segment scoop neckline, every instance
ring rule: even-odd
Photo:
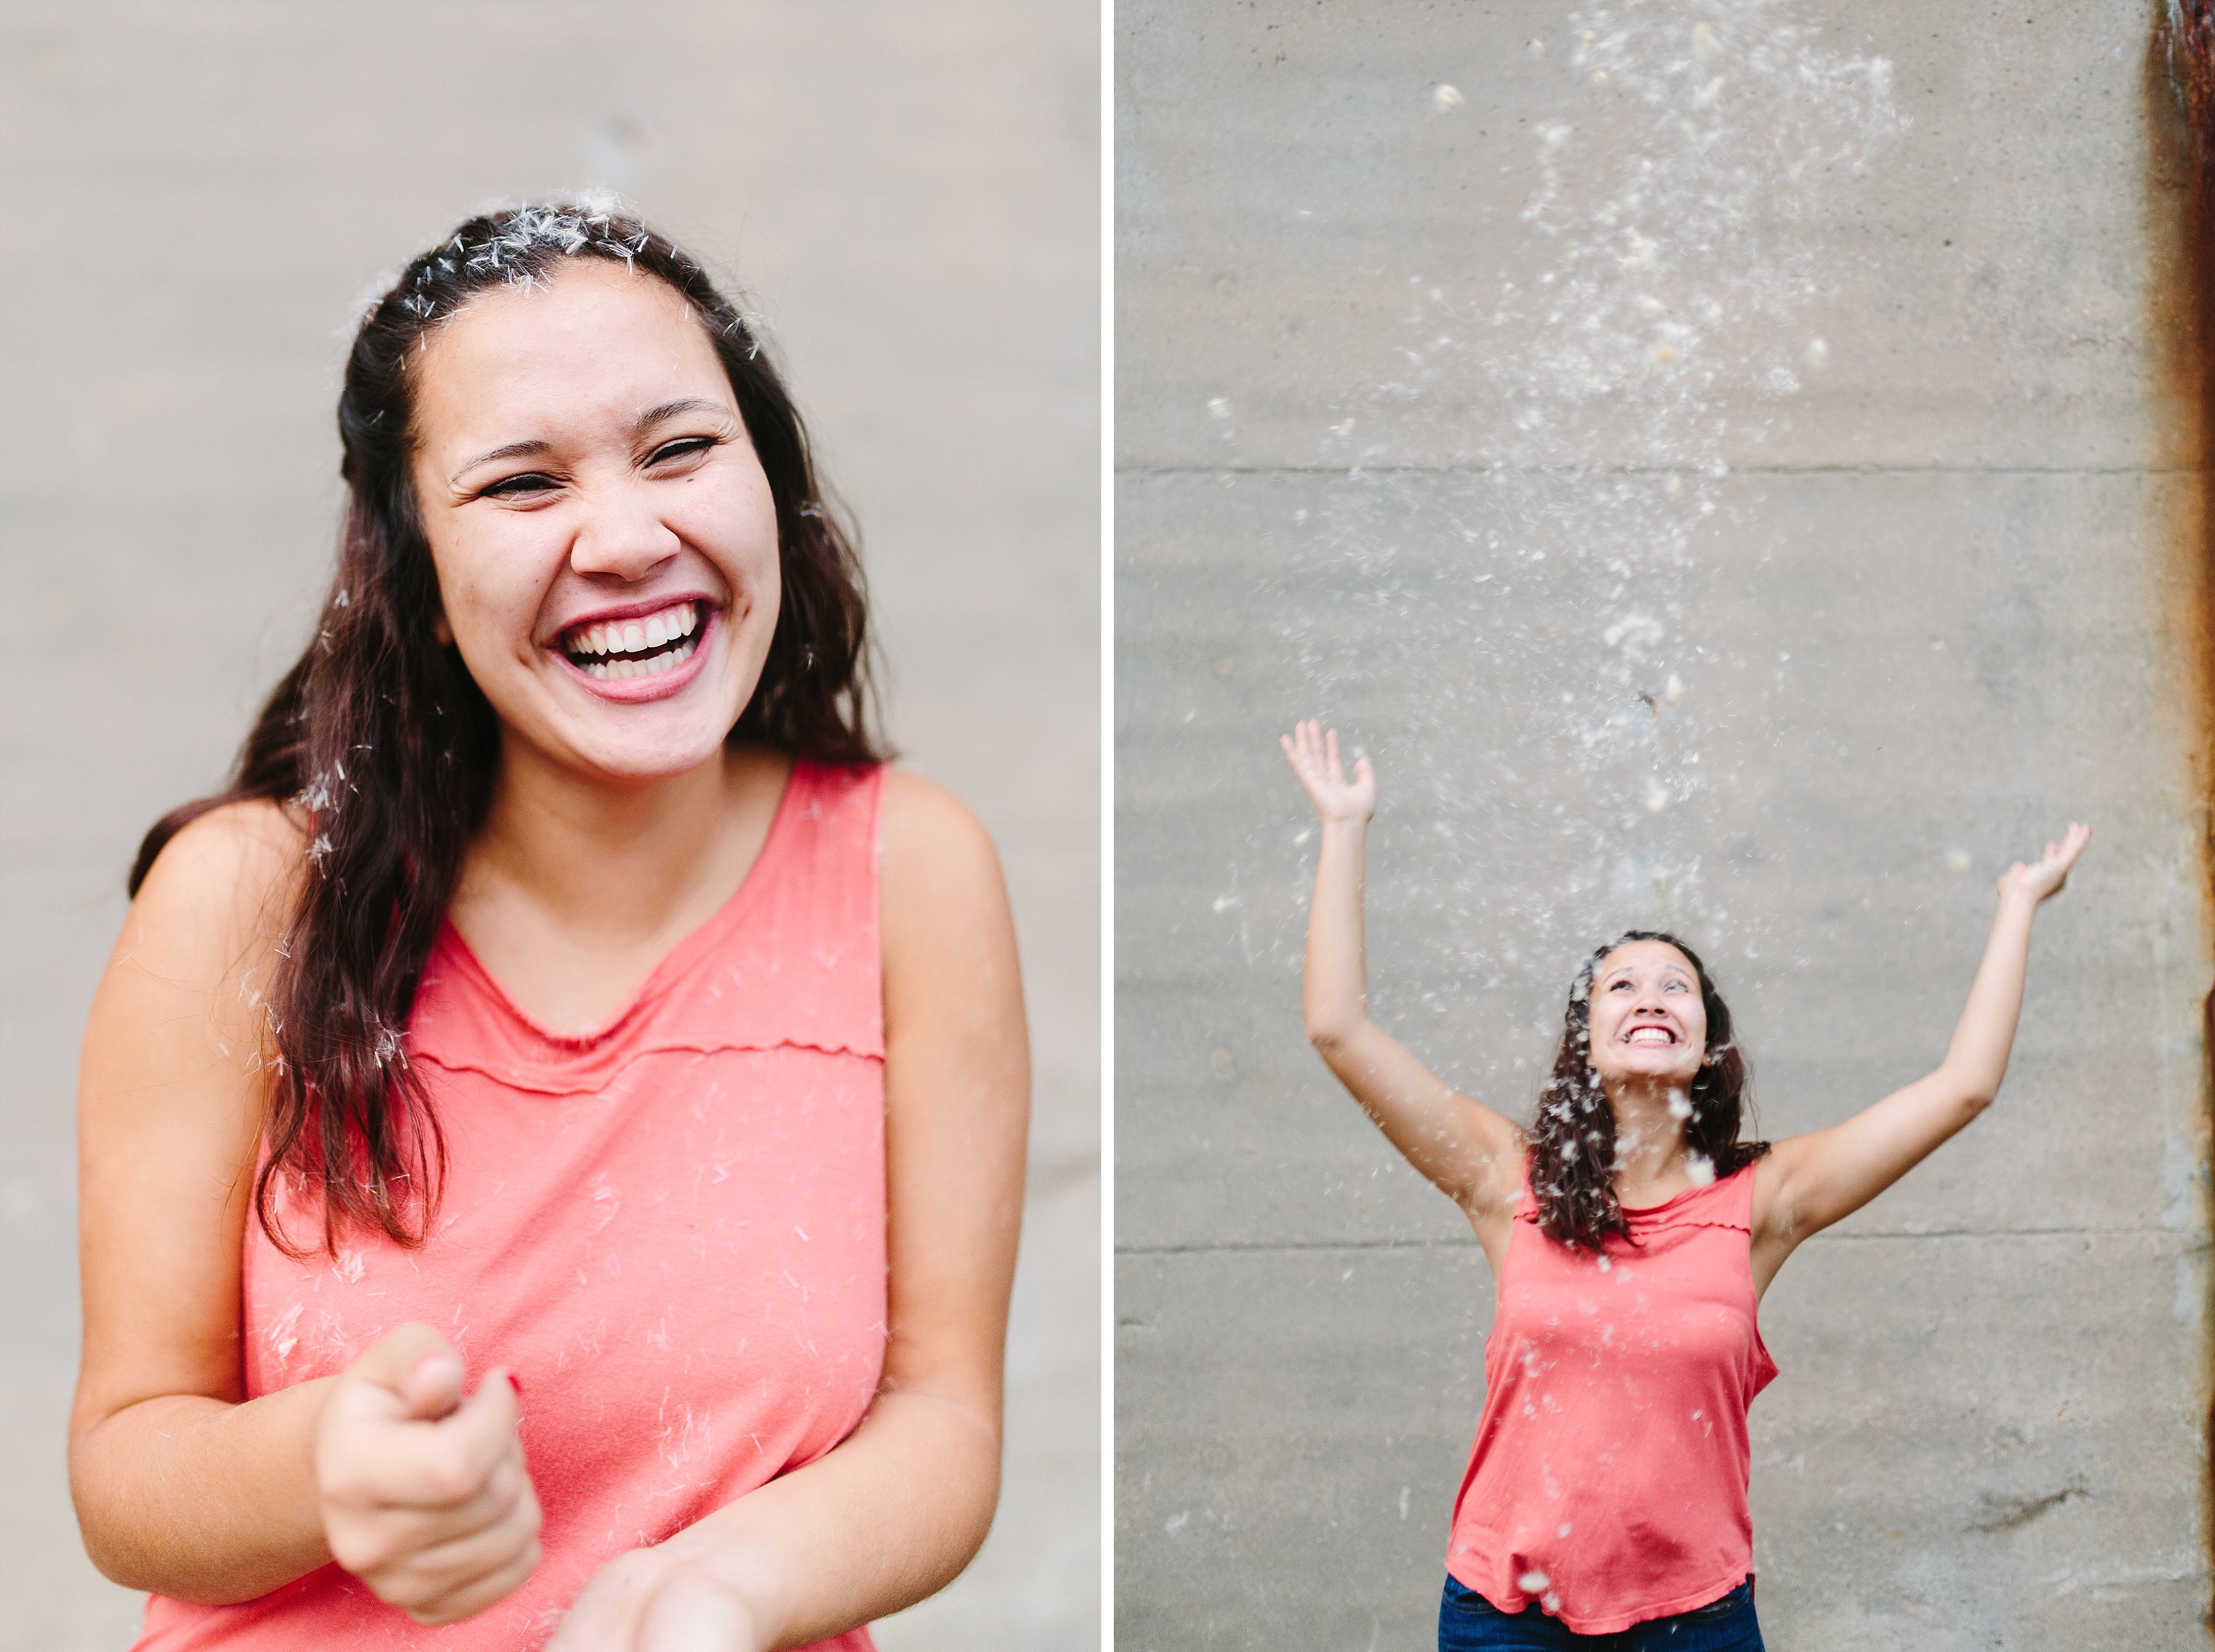
[[[518,1001],[473,950],[449,915],[442,915],[439,943],[451,949],[486,988],[500,1008],[542,1041],[574,1049],[586,1049],[605,1042],[664,989],[668,977],[680,972],[690,958],[727,927],[764,882],[763,869],[789,835],[791,820],[795,817],[806,758],[795,756],[783,782],[768,832],[740,883],[718,909],[665,952],[628,1000],[607,1020],[585,1032],[565,1032],[549,1027]]]
[[[1667,1210],[1672,1206],[1697,1195],[1709,1192],[1733,1179],[1747,1167],[1743,1166],[1727,1176],[1715,1178],[1703,1184],[1696,1183],[1657,1204],[1633,1206],[1618,1202],[1618,1208],[1626,1217],[1655,1215]]]

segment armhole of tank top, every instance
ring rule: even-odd
[[[878,762],[869,765],[859,785],[866,788],[868,821],[865,867],[868,909],[874,933],[877,987],[875,998],[876,1046],[880,1053],[887,1048],[884,1013],[884,984],[886,977],[885,937],[882,902],[883,808],[890,762]]]

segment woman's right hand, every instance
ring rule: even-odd
[[[1280,737],[1280,745],[1317,814],[1327,824],[1363,822],[1369,818],[1376,806],[1377,789],[1373,769],[1366,755],[1356,758],[1353,777],[1349,781],[1341,766],[1335,730],[1324,731],[1318,720],[1298,722],[1292,736]]]
[[[326,1534],[334,1558],[384,1600],[425,1625],[455,1622],[487,1608],[525,1582],[539,1562],[540,1510],[520,1447],[518,1391],[509,1374],[495,1368],[464,1398],[465,1366],[446,1339],[427,1325],[410,1325],[390,1333],[371,1346],[341,1375],[322,1407],[315,1447],[316,1479]]]

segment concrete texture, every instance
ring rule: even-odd
[[[1491,1283],[1465,1223],[1402,1164],[1304,1046],[1298,977],[1314,835],[1273,740],[1298,716],[1323,715],[1377,760],[1383,786],[1369,882],[1373,1008],[1451,1082],[1525,1117],[1582,951],[1632,923],[1677,927],[1704,951],[1738,1013],[1767,1135],[1822,1128],[1940,1059],[1990,923],[1991,878],[2074,817],[2096,825],[2090,858],[2040,923],[2022,1037],[1999,1104],[1965,1136],[1788,1264],[1762,1311],[1782,1377],[1753,1407],[1755,1545],[1769,1643],[1798,1651],[2206,1647],[2206,835],[2200,476],[2181,453],[2158,307],[2173,180],[2148,158],[2145,11],[2094,4],[1962,11],[1746,3],[1207,8],[1132,1],[1117,10],[1117,1592],[1123,1647],[1366,1649],[1428,1643],[1451,1508],[1480,1404]]]
[[[1007,1486],[994,1536],[964,1580],[880,1630],[884,1647],[1088,1648],[1098,1627],[1098,15],[1089,6],[973,0],[947,7],[532,4],[8,3],[0,7],[0,560],[15,592],[19,676],[0,703],[0,871],[9,943],[0,963],[0,1649],[11,1652],[114,1652],[133,1635],[137,1600],[97,1578],[79,1551],[64,1478],[62,1428],[77,1360],[71,1098],[82,1015],[123,909],[121,878],[140,832],[163,809],[217,785],[261,694],[298,646],[328,565],[338,498],[330,408],[355,295],[483,200],[590,185],[611,186],[755,295],[817,436],[826,473],[858,516],[891,676],[892,730],[911,761],[969,799],[1002,845],[1022,933],[1038,1071],[1030,1206],[1011,1337]]]

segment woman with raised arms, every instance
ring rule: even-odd
[[[524,207],[474,217],[412,262],[360,323],[338,406],[348,502],[337,572],[312,642],[261,712],[228,792],[175,811],[150,832],[131,878],[135,898],[89,1018],[80,1083],[84,1355],[70,1441],[72,1486],[88,1551],[110,1578],[151,1594],[140,1651],[371,1647],[574,1652],[751,1652],[818,1643],[866,1649],[866,1624],[943,1586],[981,1543],[997,1495],[1003,1342],[1021,1204],[1028,1068],[1012,930],[994,851],[973,817],[936,786],[887,768],[869,721],[860,572],[813,474],[803,426],[750,327],[692,259],[626,216],[586,205]]]
[[[1494,1270],[1497,1306],[1486,1350],[1486,1399],[1453,1516],[1438,1642],[1442,1652],[1605,1645],[1626,1652],[1759,1652],[1748,1505],[1747,1405],[1776,1373],[1758,1329],[1758,1301],[1796,1245],[1866,1204],[1983,1111],[2000,1086],[2017,1023],[2035,911],[2063,885],[2090,835],[2082,824],[2001,877],[1992,933],[1945,1059],[1935,1071],[1832,1128],[1772,1143],[1739,1140],[1747,1069],[1719,991],[1692,950],[1670,934],[1633,931],[1592,954],[1571,987],[1559,1051],[1529,1129],[1452,1090],[1367,1015],[1362,910],[1364,841],[1377,787],[1365,756],[1347,778],[1334,732],[1306,721],[1280,742],[1323,826],[1306,950],[1304,1007],[1307,1034],[1328,1066],[1409,1163],[1463,1208]]]

